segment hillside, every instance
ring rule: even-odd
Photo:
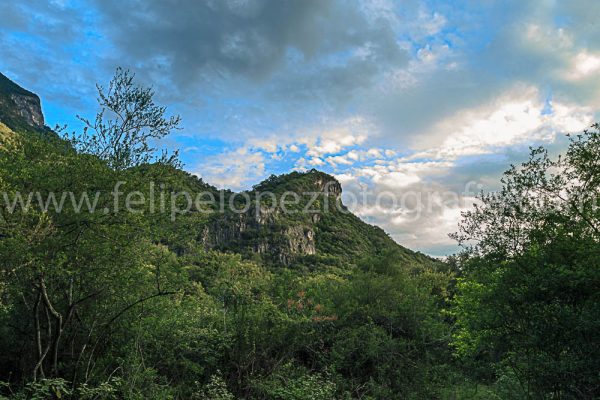
[[[447,378],[437,368],[448,362],[448,327],[440,310],[446,303],[450,275],[442,263],[398,245],[380,228],[364,223],[341,203],[342,186],[331,175],[315,170],[273,176],[245,192],[222,191],[167,162],[145,162],[116,169],[97,153],[81,151],[73,141],[61,139],[42,124],[38,97],[5,80],[0,89],[3,107],[0,125],[0,256],[0,398],[127,399],[269,399],[436,398]],[[217,201],[186,203],[183,194],[211,197]],[[159,201],[144,201],[130,210],[124,206],[129,196]],[[30,207],[17,199],[31,199]],[[66,207],[54,207],[64,198]]]
[[[170,237],[179,237],[177,242],[162,237],[157,240],[170,244],[179,253],[186,251],[181,247],[182,237],[188,236],[202,244],[205,249],[236,253],[250,259],[256,255],[271,265],[301,266],[306,267],[354,265],[365,257],[374,257],[394,250],[405,264],[417,267],[438,264],[435,260],[407,249],[396,243],[381,228],[365,223],[349,211],[341,202],[342,186],[333,176],[313,169],[307,172],[294,172],[277,176],[272,176],[256,185],[249,192],[237,193],[227,190],[223,191],[224,210],[220,211],[216,203],[200,214],[193,207],[190,214],[181,216],[182,221],[164,229],[181,230],[181,224],[186,224],[187,235],[180,232],[171,232]],[[0,120],[14,131],[29,132],[51,132],[44,125],[44,120],[38,96],[21,87],[0,73]],[[194,196],[199,193],[210,192],[216,200],[221,196],[216,188],[181,170],[151,166],[136,167],[140,179],[165,184],[172,193],[187,192]],[[298,194],[299,202],[283,209],[281,205],[281,195]],[[248,209],[242,212],[230,209],[229,203]],[[250,203],[246,204],[242,196],[248,196]],[[269,194],[275,195],[275,204]]]
[[[313,267],[320,265],[330,265],[341,266],[349,263],[353,264],[365,257],[372,257],[395,250],[407,265],[433,264],[435,261],[421,254],[409,250],[396,243],[381,228],[365,223],[349,211],[341,202],[342,186],[333,176],[313,169],[304,173],[296,172],[271,177],[255,186],[251,191],[245,193],[252,201],[246,212],[229,212],[213,216],[202,232],[202,241],[207,248],[238,252],[242,254],[257,253],[272,263]],[[298,202],[282,207],[282,197],[287,196],[283,200],[293,199],[297,194]]]

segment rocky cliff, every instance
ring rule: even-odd
[[[198,240],[208,249],[240,253],[248,257],[258,257],[277,265],[299,265],[311,268],[317,265],[324,265],[344,267],[366,257],[372,257],[392,249],[409,264],[430,264],[432,259],[398,245],[380,228],[365,223],[344,207],[341,201],[342,188],[339,182],[332,176],[316,170],[302,173],[298,172],[271,177],[255,186],[252,191],[230,195],[240,197],[244,194],[252,201],[248,208],[239,203],[240,211],[216,212],[199,229]],[[286,197],[290,199],[296,197],[298,203],[282,205],[281,200]]]
[[[39,97],[33,93],[26,90],[13,82],[4,75],[0,73],[0,122],[14,129],[21,128],[30,128],[39,129],[44,127],[44,118]]]
[[[306,173],[295,173],[278,176],[273,176],[256,186],[247,195],[251,202],[250,206],[244,206],[238,211],[229,211],[215,216],[202,230],[200,238],[206,249],[232,250],[237,252],[254,253],[276,262],[288,265],[299,258],[317,254],[317,230],[323,213],[337,212],[342,191],[341,184],[331,176],[313,169]],[[282,205],[282,199],[285,195],[290,202]],[[291,202],[295,197],[297,202]]]

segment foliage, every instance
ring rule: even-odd
[[[218,375],[213,375],[210,380],[210,382],[197,393],[192,394],[191,400],[234,400],[235,398],[229,391],[223,379]]]
[[[0,209],[0,381],[0,398],[23,399],[467,399],[598,398],[599,301],[598,210],[600,136],[597,129],[574,139],[565,157],[553,161],[543,149],[534,150],[530,161],[507,172],[501,193],[481,196],[482,205],[467,215],[456,237],[468,250],[444,263],[396,245],[382,230],[364,223],[342,207],[317,215],[284,215],[279,208],[264,217],[268,224],[248,224],[247,215],[220,213],[215,206],[195,207],[175,221],[143,204],[137,212],[113,212],[112,189],[121,181],[120,191],[150,195],[149,181],[168,192],[206,192],[232,200],[233,193],[219,190],[167,163],[155,160],[151,143],[176,127],[177,119],[164,119],[164,108],[154,105],[151,90],[136,86],[131,74],[119,70],[107,93],[100,88],[101,113],[89,126],[92,131],[67,142],[12,125],[0,125],[0,201],[34,191],[46,200],[51,193],[98,193],[95,212],[80,212],[69,206],[58,210],[33,204],[12,207],[5,201]],[[333,177],[317,171],[270,177],[250,192],[318,191]],[[314,238],[314,255],[297,254],[285,261],[269,256],[310,231]],[[232,227],[245,222],[243,233],[223,246],[208,246],[204,238],[206,230]],[[338,188],[315,198],[318,207],[340,194]],[[262,254],[256,252],[258,244],[270,244]]]
[[[152,158],[156,149],[152,147],[152,142],[167,136],[170,132],[178,127],[181,119],[177,116],[165,119],[166,108],[155,104],[153,99],[154,93],[152,89],[139,86],[134,83],[135,75],[126,70],[118,68],[107,89],[97,85],[100,110],[93,121],[83,117],[78,117],[85,125],[85,129],[82,135],[72,135],[70,139],[73,145],[80,151],[84,153],[93,154],[106,161],[111,168],[118,169],[123,169],[148,163]],[[157,161],[175,166],[179,166],[176,154],[169,156],[164,152],[162,157]]]
[[[310,373],[300,368],[296,368],[289,363],[276,370],[268,380],[258,383],[259,390],[265,398],[277,400],[328,400],[336,398],[337,387],[335,383],[322,374],[318,373]]]
[[[553,160],[543,148],[532,150],[530,159],[520,167],[513,166],[505,175],[501,193],[481,196],[481,205],[472,212],[467,213],[457,238],[468,247],[462,267],[465,276],[460,279],[453,314],[457,321],[454,345],[458,354],[480,368],[498,371],[486,377],[492,380],[509,372],[518,382],[521,393],[529,398],[594,398],[600,394],[599,378],[600,362],[597,346],[600,341],[600,263],[598,196],[600,189],[600,170],[598,166],[600,150],[600,133],[596,124],[591,130],[572,138],[566,154]]]

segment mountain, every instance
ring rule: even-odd
[[[258,258],[267,264],[310,268],[355,265],[362,259],[381,255],[392,251],[405,265],[424,266],[438,264],[434,259],[402,247],[389,237],[381,228],[367,224],[348,210],[341,201],[342,188],[339,182],[332,176],[314,169],[306,172],[294,172],[277,176],[273,175],[248,191],[237,193],[227,190],[221,191],[186,172],[169,167],[150,165],[137,168],[142,180],[166,183],[166,188],[173,193],[186,192],[194,197],[201,193],[215,199],[214,204],[206,204],[202,210],[192,207],[191,212],[181,216],[163,229],[163,237],[156,238],[180,254],[184,254],[190,246],[199,243],[207,250],[239,254],[246,258]],[[14,83],[0,73],[0,135],[7,136],[14,132],[45,132],[45,137],[55,136],[49,128],[44,128],[44,120],[38,96]]]
[[[375,256],[394,250],[408,263],[420,264],[433,262],[430,258],[402,247],[390,238],[381,228],[367,224],[348,210],[341,201],[342,187],[333,176],[314,169],[306,172],[294,172],[277,176],[273,175],[247,192],[232,196],[250,198],[250,203],[242,202],[244,212],[231,210],[221,213],[215,213],[202,230],[200,239],[206,248],[237,252],[243,254],[258,254],[266,261],[276,264],[313,266],[318,265],[341,265],[355,262],[361,258]],[[289,204],[282,204],[287,200]]]
[[[443,371],[451,371],[446,308],[452,271],[441,262],[398,245],[379,227],[366,224],[342,203],[342,186],[332,175],[316,170],[274,175],[244,192],[223,191],[168,163],[131,163],[129,168],[112,168],[108,161],[82,150],[43,125],[39,98],[3,77],[1,89],[2,109],[0,128],[0,398],[21,399],[27,398],[212,399],[406,399],[442,398],[442,385],[454,378]]]
[[[36,130],[44,128],[44,119],[41,107],[40,98],[35,94],[19,86],[0,72],[0,122],[10,127],[14,130]]]

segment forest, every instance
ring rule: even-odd
[[[153,90],[137,84],[134,75],[121,69],[106,87],[98,86],[98,114],[92,119],[81,118],[86,130],[71,134],[67,128],[50,129],[26,117],[16,97],[39,103],[37,96],[0,76],[0,399],[277,399],[600,399],[600,124],[570,136],[568,148],[558,156],[544,148],[532,148],[526,162],[512,166],[504,173],[499,192],[483,193],[453,234],[462,251],[442,261],[397,245],[384,231],[362,221],[343,206],[324,210],[323,204],[339,201],[341,186],[332,176],[315,170],[273,176],[245,193],[252,199],[265,190],[275,194],[268,212],[255,199],[243,213],[236,192],[222,191],[182,170],[176,153],[159,153],[153,144],[179,128],[179,117],[168,117],[166,108],[155,103]],[[156,212],[154,204],[138,201],[134,210],[124,210],[126,200],[151,197],[156,187],[167,193],[207,193],[235,206],[224,212],[210,202],[184,207],[185,196],[164,196],[164,212]],[[285,192],[303,193],[307,190],[320,193],[313,201],[318,213],[285,213],[275,204]],[[295,207],[302,208],[308,200],[301,196]]]

